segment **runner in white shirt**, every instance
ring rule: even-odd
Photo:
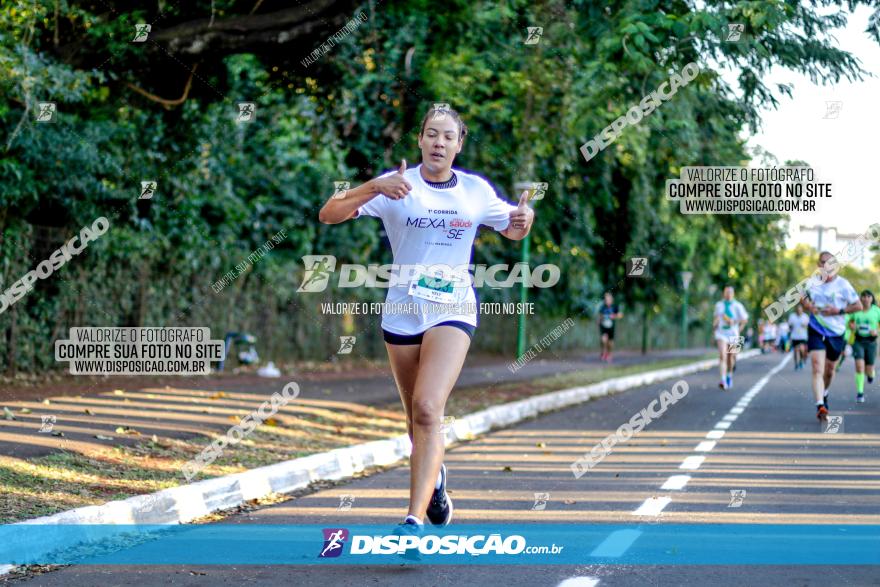
[[[823,277],[821,281],[811,280],[807,287],[807,295],[802,301],[805,310],[810,313],[808,329],[808,348],[810,352],[812,367],[812,386],[817,409],[817,419],[827,420],[828,412],[828,397],[829,389],[835,373],[835,364],[845,347],[844,333],[846,329],[846,313],[862,311],[862,305],[856,291],[846,279],[838,275],[838,264],[833,255],[826,251],[820,252],[818,265],[821,269]]]
[[[713,323],[716,344],[719,351],[719,370],[721,378],[719,385],[720,389],[725,390],[732,388],[732,375],[735,365],[735,355],[742,348],[743,342],[740,331],[748,319],[748,315],[742,304],[734,298],[734,287],[726,286],[723,291],[723,299],[715,304]]]
[[[425,115],[418,138],[423,164],[408,170],[404,161],[397,172],[390,172],[330,198],[318,216],[322,223],[335,224],[363,215],[381,218],[390,242],[394,265],[415,266],[415,271],[402,270],[398,273],[406,282],[388,289],[382,327],[390,362],[406,415],[409,435],[412,441],[409,512],[399,531],[406,534],[420,534],[425,515],[434,525],[445,526],[452,520],[452,503],[447,494],[444,439],[441,427],[446,401],[459,375],[477,324],[476,297],[467,271],[454,273],[441,267],[437,272],[420,269],[440,264],[448,268],[468,267],[478,226],[484,223],[511,240],[521,240],[529,233],[535,215],[527,205],[529,191],[523,193],[517,207],[498,197],[490,184],[481,177],[452,168],[453,161],[462,148],[467,129],[457,112],[449,108],[431,109]],[[415,312],[389,312],[392,303],[414,308]],[[447,305],[449,310],[437,311],[440,305]]]
[[[794,370],[799,370],[803,368],[808,354],[807,346],[808,332],[809,316],[805,313],[802,305],[798,304],[795,309],[795,313],[791,314],[787,320],[791,330],[791,344],[795,359]]]
[[[766,353],[771,352],[775,349],[777,334],[777,328],[775,324],[766,322],[764,330],[764,349],[761,351]]]
[[[777,330],[777,347],[780,351],[784,353],[788,351],[788,343],[790,331],[790,326],[787,322],[783,322],[778,325]]]

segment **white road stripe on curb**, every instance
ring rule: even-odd
[[[713,430],[709,432],[708,432],[706,436],[707,439],[712,439],[717,440],[723,438],[725,432],[721,430]]]
[[[682,490],[691,478],[689,475],[673,475],[661,486],[661,490]]]
[[[705,460],[706,456],[690,456],[685,458],[681,465],[678,467],[681,469],[691,470],[695,470],[699,468]]]
[[[645,500],[642,505],[633,512],[632,515],[654,516],[659,515],[666,506],[671,502],[671,498],[667,496],[661,497],[652,497]]]
[[[630,529],[625,529],[613,532],[589,554],[590,556],[597,557],[621,557],[642,533],[641,531]]]
[[[725,421],[720,421],[713,427],[716,429],[726,430],[730,428],[731,424],[731,422]]]
[[[722,421],[728,421],[733,422],[734,420],[735,422],[738,417],[738,416],[739,415],[727,413],[722,419]]]
[[[695,452],[707,452],[713,450],[717,443],[716,441],[710,441],[706,440],[708,441],[703,441],[698,444],[694,449]]]
[[[590,577],[574,577],[563,580],[557,587],[596,587],[599,583],[599,579]]]
[[[744,411],[745,407],[734,406],[729,412],[731,414],[742,414]]]

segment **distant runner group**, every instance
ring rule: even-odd
[[[874,367],[877,355],[877,338],[880,331],[880,309],[872,292],[864,289],[859,295],[848,280],[829,268],[835,266],[836,260],[831,253],[824,251],[819,254],[818,266],[823,269],[821,281],[809,284],[806,293],[789,316],[776,324],[759,320],[757,347],[763,352],[793,352],[795,371],[802,370],[809,359],[812,374],[811,387],[818,419],[826,421],[829,413],[829,391],[835,375],[843,363],[849,346],[855,362],[856,403],[865,403],[865,383],[873,383],[875,376]],[[735,299],[733,286],[724,286],[722,299],[715,304],[712,324],[715,342],[719,355],[719,388],[723,391],[732,389],[737,354],[745,344],[744,332],[749,316],[743,304]],[[601,342],[601,361],[610,363],[616,322],[623,314],[609,292],[597,312]]]

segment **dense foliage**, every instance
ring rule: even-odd
[[[712,298],[723,283],[734,283],[753,312],[801,279],[798,255],[784,253],[785,219],[773,216],[684,216],[662,197],[665,183],[685,165],[745,165],[750,160],[741,133],[758,125],[758,111],[791,89],[765,87],[760,79],[775,64],[802,71],[825,83],[863,75],[854,57],[838,49],[829,35],[857,2],[739,2],[666,0],[541,2],[452,0],[441,7],[423,0],[336,5],[346,13],[323,19],[280,2],[90,2],[74,0],[3,1],[0,11],[0,229],[0,274],[4,290],[99,215],[109,218],[111,230],[0,316],[0,369],[40,369],[54,366],[52,342],[73,325],[210,325],[213,331],[248,330],[258,334],[262,351],[275,356],[325,358],[335,353],[339,333],[361,334],[367,352],[380,352],[376,319],[321,316],[318,301],[380,300],[384,291],[350,290],[298,295],[304,254],[334,254],[343,262],[379,262],[389,259],[378,222],[367,219],[330,227],[317,223],[317,211],[339,181],[363,182],[404,159],[418,161],[415,135],[425,108],[446,101],[462,113],[471,130],[457,166],[481,172],[512,200],[516,181],[547,181],[548,195],[535,205],[538,219],[531,241],[532,264],[558,263],[564,277],[557,287],[530,293],[539,313],[531,329],[537,339],[567,315],[590,317],[603,290],[613,290],[629,310],[627,321],[651,331],[650,345],[675,346],[681,303],[680,271],[692,271],[690,321],[705,326]],[[577,148],[692,60],[700,63],[701,75],[588,163]],[[520,246],[486,230],[478,239],[474,263],[516,262]],[[288,238],[218,293],[211,285],[283,228]],[[513,317],[484,319],[483,349],[512,350]],[[350,34],[336,35],[329,53],[304,66],[305,57],[361,12],[365,18]],[[626,279],[624,261],[636,255],[649,258],[651,279]],[[57,103],[56,122],[35,122],[38,101]],[[517,300],[518,290],[483,290],[483,301]],[[239,101],[256,103],[255,121],[238,123]],[[147,42],[132,42],[137,23],[153,23]],[[733,43],[725,39],[729,23],[744,23],[743,38]],[[737,72],[739,87],[730,87],[718,73],[725,67]],[[152,199],[138,199],[143,181],[157,182]],[[543,26],[539,42],[526,45],[527,27]],[[591,343],[595,328],[559,346]],[[690,343],[701,344],[706,331],[696,331]]]

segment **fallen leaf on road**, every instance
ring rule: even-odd
[[[94,415],[94,411],[93,413],[90,409],[86,409],[84,410],[85,414],[90,415]]]
[[[219,399],[223,398],[228,397],[226,393],[221,391],[216,393],[209,396],[209,399]]]
[[[264,422],[264,424],[270,426],[274,427],[278,426],[278,420],[274,418],[267,418]]]
[[[504,466],[502,470],[504,472],[513,472],[513,470],[511,466]]]
[[[109,440],[111,441],[115,439],[112,437],[102,435],[98,434],[100,435],[95,435],[95,438],[101,440]]]
[[[238,422],[239,420],[239,418],[234,415],[230,415],[226,418],[229,420],[233,422]]]
[[[51,434],[53,436],[59,437],[63,437],[64,435],[64,433],[60,431],[52,431]]]
[[[3,410],[4,414],[4,418],[7,420],[14,420],[17,418],[15,418],[13,413],[8,407],[4,407]]]
[[[46,405],[50,405],[50,401],[49,399],[45,399],[41,402]]]
[[[568,505],[572,505],[578,503],[574,500],[570,499],[566,499],[565,501],[564,499],[564,504]]]
[[[123,395],[124,393],[124,391],[120,389],[115,389],[117,390],[113,390],[113,394],[116,395]]]
[[[151,438],[151,441],[154,443],[158,443],[158,439],[157,435],[153,434]]]
[[[543,442],[538,442],[537,444],[536,442],[536,447],[541,448],[543,448],[547,445]]]
[[[116,428],[115,432],[118,434],[127,434],[140,436],[141,434],[140,432],[128,426],[121,426]]]
[[[26,408],[21,408],[20,411],[23,414],[28,414],[32,413],[30,409]]]

